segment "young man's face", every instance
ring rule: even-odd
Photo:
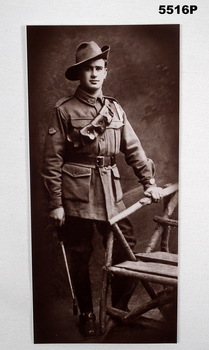
[[[90,93],[94,93],[99,90],[100,90],[102,86],[107,74],[107,70],[105,67],[105,61],[102,59],[98,59],[96,60],[92,60],[88,61],[85,65],[82,66],[79,72],[80,86],[86,91]]]

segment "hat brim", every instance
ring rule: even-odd
[[[79,67],[84,63],[89,61],[93,59],[101,59],[99,58],[107,59],[108,57],[109,52],[110,48],[109,46],[103,46],[101,49],[102,53],[99,54],[95,56],[93,56],[87,59],[73,65],[67,69],[65,73],[65,77],[69,80],[74,81],[79,80],[78,73]]]

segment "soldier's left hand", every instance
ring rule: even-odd
[[[163,189],[160,187],[151,187],[147,189],[144,193],[145,196],[147,197],[151,197],[153,202],[157,203],[158,202],[163,198]]]

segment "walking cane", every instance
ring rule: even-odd
[[[69,269],[67,258],[62,236],[62,227],[57,227],[57,232],[60,243],[62,250],[64,260],[67,273],[69,283],[72,297],[73,303],[73,315],[77,315],[78,313],[78,307],[76,301],[75,294],[73,288],[72,282]]]

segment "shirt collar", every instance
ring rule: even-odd
[[[78,87],[75,93],[75,97],[79,99],[81,101],[92,106],[95,106],[97,102],[103,103],[104,99],[102,91],[100,93],[97,97],[94,97],[87,93],[78,86]]]

